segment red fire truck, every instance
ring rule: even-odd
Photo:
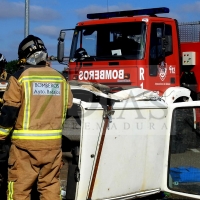
[[[87,15],[88,20],[79,23],[75,26],[68,64],[68,76],[69,80],[99,83],[109,86],[111,91],[121,90],[133,87],[139,87],[155,91],[161,96],[169,87],[183,87],[188,88],[191,92],[191,96],[193,100],[198,100],[200,91],[200,63],[199,56],[200,52],[199,31],[194,32],[191,28],[197,27],[195,23],[191,23],[188,27],[184,24],[178,24],[177,20],[172,18],[156,16],[159,14],[169,13],[169,8],[163,7],[157,8],[100,13],[93,13]],[[61,29],[58,45],[58,60],[61,64],[65,62],[64,47],[64,40],[66,31],[73,29]]]

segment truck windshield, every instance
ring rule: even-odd
[[[88,56],[86,60],[91,59],[96,60],[101,59],[99,60],[114,59],[134,59],[138,60],[144,57],[145,40],[146,30],[146,24],[143,22],[133,22],[129,23],[125,23],[107,24],[100,25],[82,26],[76,27],[73,38],[72,46],[70,54],[70,60],[74,60],[77,54],[76,53],[80,48],[84,48],[86,51]]]

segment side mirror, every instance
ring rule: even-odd
[[[61,31],[60,34],[59,38],[58,39],[57,54],[57,58],[58,62],[62,62],[64,57],[64,41],[66,32]]]

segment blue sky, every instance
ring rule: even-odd
[[[86,19],[86,14],[88,13],[112,11],[159,7],[167,7],[171,10],[169,14],[161,15],[176,18],[180,22],[200,21],[200,1],[192,0],[164,0],[166,1],[151,0],[102,0],[29,0],[30,4],[30,12],[29,33],[40,37],[44,42],[47,48],[49,55],[57,55],[57,40],[60,30],[66,28],[74,28],[77,22]],[[3,53],[8,61],[13,60],[18,58],[17,52],[19,43],[21,42],[24,37],[24,22],[25,0],[0,0],[0,23],[1,27],[0,36],[0,53]],[[61,71],[65,66],[55,63],[55,68]]]

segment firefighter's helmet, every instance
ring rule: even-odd
[[[7,63],[6,59],[3,55],[3,54],[0,53],[0,66],[5,66],[6,62]]]
[[[47,57],[47,50],[42,40],[39,38],[33,35],[29,35],[23,40],[22,41],[19,45],[18,51],[19,63],[23,64],[27,63],[29,64],[36,65],[41,62],[44,61],[46,61]]]
[[[84,48],[78,48],[75,52],[74,57],[79,60],[84,60],[85,57],[89,57],[89,56]]]

